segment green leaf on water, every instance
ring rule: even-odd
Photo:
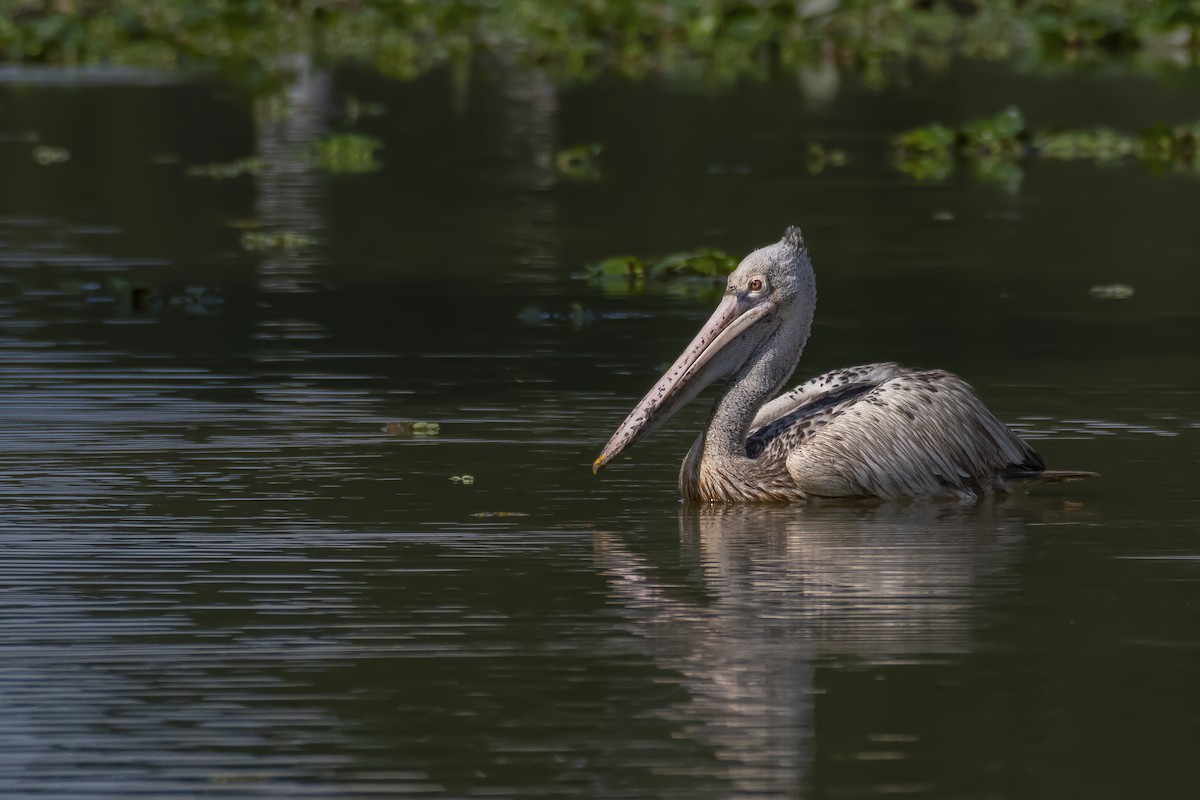
[[[599,143],[587,143],[559,151],[555,158],[555,167],[559,173],[569,178],[577,180],[597,180],[601,177],[598,159],[603,150],[603,145]]]
[[[1133,287],[1123,284],[1110,284],[1106,285],[1098,285],[1090,287],[1089,294],[1096,299],[1116,300],[1130,299],[1134,294]]]
[[[634,256],[613,257],[587,266],[573,277],[581,278],[601,287],[606,293],[620,295],[638,294],[650,290],[695,299],[708,299],[714,290],[723,290],[726,277],[737,266],[738,260],[723,251],[712,248],[701,248],[694,250],[670,254],[651,263]]]
[[[188,177],[206,177],[215,180],[225,180],[247,175],[259,175],[266,169],[267,164],[265,160],[258,156],[251,156],[230,162],[196,165],[188,168],[185,173]]]
[[[978,118],[968,121],[960,131],[961,147],[970,151],[979,157],[1017,157],[1021,155],[1023,138],[1027,135],[1023,116],[1018,108],[1011,106],[993,116]]]
[[[699,248],[695,250],[671,254],[660,259],[650,266],[648,276],[654,280],[667,281],[697,277],[716,278],[722,282],[737,265],[737,260],[725,252],[712,248]]]
[[[364,173],[376,171],[382,167],[375,154],[383,146],[381,141],[371,136],[353,133],[329,135],[317,143],[316,163],[325,170],[336,173]]]
[[[608,294],[624,295],[639,294],[644,291],[647,269],[646,261],[634,256],[618,256],[585,266],[583,270],[573,276],[599,286]]]
[[[1020,110],[1010,107],[993,116],[969,120],[958,131],[937,123],[903,132],[893,139],[893,156],[896,167],[921,181],[940,181],[951,175],[957,161],[966,161],[975,177],[1016,189],[1022,179],[1021,161],[1029,156],[1054,160],[1086,160],[1107,164],[1136,158],[1156,170],[1173,168],[1200,172],[1200,122],[1171,126],[1163,124],[1154,125],[1137,134],[1124,133],[1102,126],[1086,129],[1060,129],[1028,130]]]
[[[246,251],[257,252],[272,250],[289,250],[312,245],[315,241],[314,237],[303,233],[283,231],[270,232],[247,230],[242,233],[239,242]]]
[[[807,168],[810,174],[818,174],[822,172],[828,167],[840,167],[848,163],[849,159],[845,151],[837,148],[831,148],[827,149],[819,143],[814,142],[809,145],[808,151]]]
[[[33,150],[33,158],[40,165],[44,166],[62,163],[70,159],[70,153],[66,148],[47,145],[36,145]]]
[[[380,430],[390,436],[413,436],[417,437],[430,436],[437,436],[440,432],[440,424],[436,422],[422,421],[396,421],[387,423]]]

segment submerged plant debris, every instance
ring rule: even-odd
[[[189,314],[197,316],[215,315],[220,313],[224,303],[224,298],[213,289],[203,286],[187,286],[181,292],[169,295],[166,300],[167,305],[177,307]]]
[[[707,301],[715,294],[723,292],[726,278],[738,264],[738,260],[724,251],[711,248],[700,248],[695,250],[671,254],[651,262],[632,256],[613,257],[587,266],[573,277],[585,280],[602,288],[608,294],[621,295],[638,294],[648,291],[660,292]]]
[[[576,329],[580,329],[594,321],[596,317],[595,313],[588,309],[578,302],[572,302],[565,312],[559,312],[547,311],[535,306],[529,306],[519,311],[518,318],[523,324],[531,326],[542,326],[566,323]]]
[[[437,436],[440,432],[440,424],[436,422],[422,421],[395,421],[388,423],[381,428],[382,432],[390,436]]]
[[[361,118],[382,116],[386,110],[383,104],[375,102],[368,102],[362,101],[355,97],[351,96],[345,100],[344,110],[346,117],[352,122],[356,122]]]
[[[225,303],[221,290],[212,286],[190,285],[179,288],[167,288],[132,276],[114,275],[102,282],[91,280],[65,280],[58,283],[58,290],[66,294],[84,297],[89,303],[109,304],[122,315],[154,314],[179,310],[194,316],[214,316],[220,314]]]
[[[1112,163],[1128,160],[1139,160],[1157,170],[1172,168],[1187,170],[1200,174],[1200,122],[1172,126],[1161,124],[1150,127],[1139,134],[1126,134],[1104,126],[1087,129],[1053,129],[1031,130],[1017,107],[1010,107],[993,116],[973,119],[956,129],[936,123],[902,132],[893,139],[893,161],[899,169],[921,181],[940,181],[952,174],[959,163],[965,163],[976,177],[1015,189],[1021,181],[1021,161],[1027,158],[1041,158],[1055,160],[1089,160],[1098,163]]]
[[[195,165],[188,168],[185,173],[188,177],[206,177],[216,180],[225,180],[247,175],[257,175],[262,173],[267,165],[265,159],[257,156],[252,156],[230,162],[199,165]]]

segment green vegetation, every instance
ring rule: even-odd
[[[352,124],[357,122],[361,118],[375,117],[382,116],[386,110],[382,104],[371,102],[364,102],[355,97],[350,97],[345,100],[344,112],[346,117]]]
[[[1064,160],[1082,159],[1100,162],[1110,162],[1136,158],[1158,169],[1173,167],[1200,172],[1200,122],[1176,126],[1155,125],[1136,135],[1124,134],[1105,127],[1083,130],[1043,131],[1031,135],[1030,142],[1033,152],[1045,158]]]
[[[301,52],[332,61],[366,61],[386,74],[404,78],[475,53],[496,53],[521,62],[540,65],[564,77],[587,77],[609,69],[636,76],[656,72],[709,81],[770,74],[825,60],[859,72],[872,81],[884,81],[888,64],[912,57],[938,67],[957,54],[980,58],[1006,58],[1025,53],[1042,62],[1072,63],[1128,55],[1164,64],[1194,62],[1200,47],[1200,4],[1195,0],[810,0],[795,2],[776,0],[591,0],[585,3],[561,3],[550,0],[155,0],[0,0],[0,58],[13,62],[130,64],[158,68],[228,68],[260,88],[285,71],[280,56]]]
[[[563,150],[557,153],[555,160],[555,167],[559,173],[569,178],[577,180],[597,180],[600,176],[600,171],[598,159],[603,150],[603,145],[599,143],[587,143]]]
[[[831,148],[827,149],[819,143],[810,143],[808,151],[807,168],[810,174],[819,174],[829,167],[840,167],[848,163],[849,159],[845,151],[837,148]]]
[[[697,299],[707,300],[723,291],[726,277],[737,266],[738,260],[721,250],[702,248],[696,250],[672,254],[649,263],[635,256],[612,257],[588,266],[574,276],[599,286],[607,293],[621,295],[638,294],[648,291],[657,291]]]
[[[956,132],[939,123],[932,124],[901,133],[894,141],[894,161],[901,170],[922,181],[939,181],[948,177],[953,168],[954,150],[957,138]]]
[[[1108,285],[1100,285],[1092,286],[1089,290],[1089,294],[1093,297],[1098,299],[1113,300],[1122,300],[1131,298],[1134,294],[1134,289],[1128,285],[1122,284],[1112,284]]]
[[[311,158],[313,165],[334,173],[363,173],[377,170],[382,166],[374,155],[382,146],[382,142],[374,137],[351,133],[329,135],[314,143]],[[204,177],[219,181],[237,178],[246,175],[257,176],[271,167],[263,157],[251,156],[230,162],[195,165],[188,168],[185,174],[191,177]],[[247,249],[261,249],[252,246]]]
[[[46,145],[37,145],[33,150],[33,159],[40,165],[44,166],[61,163],[70,159],[70,152],[65,148]]]
[[[224,180],[238,177],[244,175],[258,175],[266,168],[266,160],[257,156],[253,156],[226,163],[219,163],[203,165],[197,165],[187,168],[185,175],[196,177],[206,177],[216,180]]]
[[[325,170],[337,173],[363,173],[377,170],[382,166],[374,155],[382,146],[382,142],[374,137],[360,134],[346,133],[326,136],[317,143],[316,163]]]
[[[947,178],[953,171],[957,157],[969,162],[976,176],[1015,189],[1019,184],[1021,176],[1017,162],[1023,153],[1025,145],[1025,127],[1022,114],[1013,106],[992,117],[974,119],[956,130],[937,123],[903,132],[894,139],[894,161],[900,169],[920,180],[937,181]]]
[[[972,120],[956,130],[937,123],[903,132],[893,139],[893,161],[899,169],[920,180],[931,181],[943,180],[952,173],[957,163],[965,162],[977,177],[1015,189],[1021,181],[1020,161],[1028,156],[1059,160],[1090,160],[1103,164],[1136,158],[1156,169],[1177,168],[1200,172],[1200,123],[1176,126],[1157,125],[1139,134],[1125,134],[1105,127],[1069,130],[1029,130],[1019,109],[1011,107],[994,116]]]
[[[259,252],[273,250],[289,250],[308,246],[314,243],[314,238],[306,234],[286,231],[277,231],[271,232],[248,230],[242,233],[240,237],[240,244],[246,251]]]
[[[440,432],[440,424],[435,422],[421,421],[398,421],[388,423],[380,430],[390,436],[437,436]]]

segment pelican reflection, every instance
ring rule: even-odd
[[[680,509],[678,523],[686,580],[639,551],[646,539],[636,546],[616,532],[596,534],[596,562],[629,625],[661,669],[678,674],[691,699],[664,712],[690,736],[715,750],[715,775],[729,782],[733,795],[794,793],[801,787],[813,751],[815,670],[827,665],[944,662],[970,651],[980,604],[1007,580],[1006,567],[1015,559],[1029,523],[1053,515],[1058,501],[1027,498],[1024,503],[1002,502],[969,505],[932,503],[787,507],[692,505]]]

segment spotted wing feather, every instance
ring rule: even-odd
[[[764,406],[755,417],[747,443],[747,456],[759,460],[784,462],[791,451],[812,436],[826,423],[840,414],[862,396],[887,380],[906,372],[896,364],[880,363],[840,369],[817,376],[787,392]]]
[[[759,410],[750,427],[753,431],[813,404],[834,393],[856,384],[864,384],[870,387],[876,386],[891,378],[904,374],[908,371],[894,363],[886,362],[838,369],[821,374],[792,389],[767,403]]]
[[[1041,471],[1045,466],[1041,457],[988,410],[969,385],[956,376],[939,370],[919,372],[902,371],[860,394],[810,436],[804,438],[787,456],[787,468],[803,495],[832,497],[867,496],[890,498],[947,494],[972,497],[1002,486],[1006,470]]]

